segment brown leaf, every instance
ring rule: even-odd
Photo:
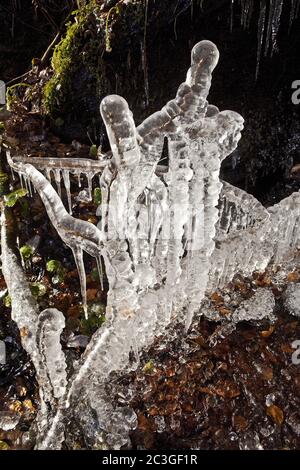
[[[295,271],[293,272],[288,273],[287,277],[287,281],[290,282],[295,282],[299,281],[300,277],[299,272]]]
[[[213,302],[217,304],[222,304],[224,303],[224,299],[219,293],[215,292],[210,296],[210,297]]]
[[[275,329],[275,326],[274,325],[269,325],[271,326],[267,329],[269,330],[264,330],[260,332],[260,334],[263,338],[267,338],[271,336]]]
[[[243,416],[239,415],[235,415],[233,418],[233,425],[237,430],[241,431],[245,430],[248,424],[248,422]]]
[[[222,315],[226,316],[231,314],[232,313],[231,309],[223,307],[219,307],[221,308],[218,308],[219,313]]]
[[[257,286],[263,287],[270,286],[272,283],[271,278],[268,276],[262,276],[264,277],[260,277],[254,281]]]
[[[18,400],[13,401],[9,406],[9,409],[12,411],[16,412],[21,413],[22,409],[22,402]]]
[[[23,409],[30,412],[30,413],[34,413],[35,412],[35,408],[31,400],[29,399],[27,399],[23,401],[22,404]]]
[[[246,284],[244,282],[240,281],[238,281],[238,280],[234,282],[234,286],[236,290],[237,290],[243,294],[247,294],[248,290],[248,288]]]
[[[264,378],[269,381],[273,379],[273,371],[272,367],[266,366],[262,366],[261,368],[261,372]]]
[[[280,408],[276,405],[272,405],[268,407],[267,408],[267,415],[271,417],[276,424],[280,425],[283,423],[284,419],[284,415],[282,409]]]
[[[78,318],[79,318],[81,313],[81,309],[80,305],[72,305],[74,306],[70,306],[67,311],[67,317]]]
[[[28,328],[26,327],[22,327],[20,330],[20,334],[21,338],[24,338],[28,336],[29,332]]]
[[[283,343],[282,345],[281,343],[281,348],[282,352],[289,354],[293,354],[294,350],[289,343]]]
[[[98,289],[87,289],[86,294],[88,302],[89,301],[93,300],[97,297]]]
[[[240,391],[238,387],[235,383],[228,380],[223,380],[225,381],[219,381],[215,386],[213,385],[206,387],[201,387],[200,390],[201,392],[210,394],[211,395],[216,395],[220,396],[224,398],[234,398],[240,395]]]

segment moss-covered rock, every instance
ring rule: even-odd
[[[44,88],[44,109],[52,117],[54,125],[59,117],[64,123],[57,131],[71,138],[90,139],[97,143],[102,130],[99,115],[99,103],[106,94],[117,93],[123,95],[134,110],[136,119],[141,120],[152,110],[148,98],[148,61],[150,56],[157,58],[160,46],[156,41],[157,35],[170,27],[181,7],[185,9],[191,2],[186,0],[163,2],[151,2],[139,0],[123,0],[108,2],[89,0],[79,9],[73,12],[73,17],[67,26],[66,34],[54,50],[52,61],[53,75]]]

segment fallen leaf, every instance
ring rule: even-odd
[[[284,415],[282,410],[276,405],[272,405],[268,407],[267,408],[267,415],[272,418],[275,423],[279,425],[280,425],[283,423],[284,419]]]
[[[222,315],[226,316],[231,314],[233,312],[229,309],[224,307],[220,307],[219,309],[218,307],[218,312]]]
[[[29,413],[34,413],[35,411],[35,409],[31,400],[29,399],[27,399],[23,401],[22,405],[24,409],[25,410],[31,412]]]
[[[13,401],[9,406],[9,409],[12,411],[16,412],[21,413],[22,409],[22,402],[18,400]]]
[[[28,328],[26,327],[22,327],[20,330],[20,334],[21,338],[24,338],[28,336],[29,332]]]
[[[285,344],[281,344],[281,348],[282,352],[289,354],[293,354],[294,350],[289,343],[283,343]]]
[[[4,441],[0,441],[0,451],[6,450],[10,450],[10,448],[8,444]]]
[[[261,372],[264,378],[269,381],[273,379],[273,371],[272,367],[266,366],[262,366],[261,368]]]
[[[88,302],[89,301],[93,300],[97,297],[98,289],[87,289],[86,294]]]
[[[290,282],[295,282],[299,281],[300,277],[299,272],[295,271],[293,272],[288,273],[287,277],[287,281]]]
[[[219,293],[215,292],[210,296],[210,297],[213,302],[217,304],[222,304],[224,303],[224,299]]]
[[[263,338],[267,338],[271,336],[275,329],[275,326],[274,325],[269,325],[271,326],[267,329],[269,330],[264,330],[260,332],[260,334]]]
[[[237,430],[241,431],[245,430],[248,424],[248,422],[243,416],[239,415],[235,415],[233,418],[233,425]]]

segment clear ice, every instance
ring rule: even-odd
[[[95,258],[101,272],[103,259],[109,286],[105,323],[92,337],[82,357],[67,381],[65,360],[59,339],[64,323],[62,314],[53,308],[40,313],[27,288],[22,269],[18,267],[5,240],[6,223],[2,221],[2,245],[3,271],[12,300],[13,317],[20,328],[26,327],[31,334],[22,341],[34,363],[41,388],[41,412],[38,418],[37,449],[59,449],[66,438],[64,431],[75,416],[79,421],[87,440],[92,447],[107,446],[118,448],[128,443],[128,433],[136,424],[136,416],[127,407],[114,409],[105,387],[112,372],[132,367],[129,359],[131,352],[138,361],[139,352],[161,334],[170,322],[180,322],[188,329],[195,313],[199,313],[205,294],[225,285],[238,273],[250,274],[255,270],[263,270],[271,263],[282,263],[295,257],[300,244],[299,226],[300,194],[295,193],[267,210],[252,195],[219,180],[221,163],[237,146],[243,126],[243,117],[232,111],[221,111],[207,101],[213,71],[218,62],[219,54],[215,44],[203,40],[193,48],[186,81],[180,85],[175,98],[137,127],[127,103],[121,96],[110,95],[101,102],[100,112],[107,130],[112,152],[95,160],[69,159],[37,159],[8,154],[8,162],[27,186],[31,184],[42,199],[49,217],[61,238],[74,254],[81,284],[82,301],[86,311],[86,279],[83,258],[83,251]],[[62,180],[68,195],[68,206],[71,210],[70,177],[85,175],[90,195],[93,177],[99,175],[102,201],[97,210],[98,225],[76,219],[67,212],[59,196]],[[257,306],[255,321],[265,317],[273,320],[267,304],[272,307],[272,294],[259,291],[249,303],[233,314],[233,324],[243,319],[253,319],[253,308]],[[167,144],[168,160],[163,165],[162,154]],[[248,22],[249,11],[245,14],[244,23]],[[52,178],[58,192],[51,185]]]

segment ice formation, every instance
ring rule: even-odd
[[[229,321],[224,322],[213,334],[210,338],[210,344],[211,346],[215,345],[218,340],[223,338],[233,332],[239,322],[246,321],[256,324],[263,320],[267,320],[272,323],[276,322],[276,316],[274,315],[275,305],[275,297],[271,290],[267,290],[263,288],[258,288],[252,297],[241,302],[230,317]]]
[[[15,428],[19,422],[20,420],[20,416],[16,413],[9,411],[5,411],[7,412],[0,412],[0,429],[4,431],[9,431]]]
[[[31,358],[35,368],[40,389],[41,409],[40,416],[47,415],[49,409],[54,410],[60,397],[64,394],[66,386],[66,365],[60,342],[60,335],[64,326],[64,315],[56,309],[46,309],[40,313],[37,303],[33,297],[25,275],[13,247],[14,243],[9,232],[12,223],[6,210],[2,207],[1,224],[1,248],[2,270],[11,298],[12,307],[11,314],[12,318],[16,323],[20,331],[22,345]]]
[[[299,284],[289,284],[284,294],[284,305],[288,312],[293,315],[297,317],[300,317],[300,289]]]
[[[100,271],[103,258],[109,286],[105,323],[92,337],[79,363],[67,382],[65,362],[59,339],[64,323],[62,313],[50,308],[39,314],[36,304],[32,304],[22,270],[17,267],[6,243],[5,222],[2,226],[3,271],[12,300],[13,316],[21,329],[25,326],[31,334],[22,343],[33,359],[41,387],[41,398],[50,410],[43,406],[38,421],[37,449],[59,448],[65,438],[64,429],[78,411],[81,429],[89,446],[117,448],[127,443],[129,430],[135,426],[136,416],[127,407],[114,409],[104,389],[111,373],[132,366],[129,360],[131,352],[138,361],[139,352],[159,335],[170,322],[182,322],[188,329],[195,312],[199,312],[206,292],[225,285],[237,273],[249,274],[255,270],[262,270],[271,262],[278,263],[294,257],[299,247],[299,193],[293,194],[268,210],[253,197],[241,190],[221,181],[219,177],[221,162],[236,148],[243,125],[243,117],[232,111],[221,111],[207,102],[212,72],[218,61],[218,49],[210,41],[202,41],[193,48],[191,65],[184,83],[180,85],[176,97],[136,127],[126,101],[115,94],[102,100],[100,111],[105,124],[111,147],[111,153],[99,156],[98,160],[30,158],[8,154],[8,162],[29,189],[31,183],[42,199],[52,223],[63,240],[73,251],[79,272],[83,305],[86,306],[85,272],[83,262],[83,251],[96,258]],[[76,219],[67,212],[60,199],[62,177],[71,207],[70,175],[86,175],[90,194],[93,176],[100,175],[102,202],[96,213],[100,219],[98,225]],[[253,317],[251,310],[263,299],[262,305],[269,307],[257,310],[257,317],[265,317],[274,299],[260,293],[233,315],[233,322]],[[165,141],[168,148],[168,165],[161,165],[162,152]],[[54,175],[59,195],[41,171],[51,180],[50,170]],[[24,280],[25,291],[20,291],[20,279]]]

